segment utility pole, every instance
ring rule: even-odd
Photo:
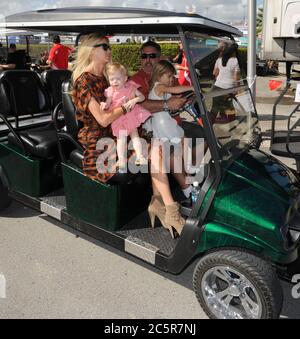
[[[256,27],[257,5],[257,1],[255,0],[248,0],[248,62],[247,79],[255,102],[256,98]]]
[[[247,5],[246,4],[242,6],[243,8],[243,15],[244,13],[243,24],[245,28],[246,26],[246,14],[247,10],[246,12]]]

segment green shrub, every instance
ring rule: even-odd
[[[240,66],[241,70],[241,77],[244,78],[246,77],[247,73],[247,48],[240,48],[239,51]]]
[[[139,70],[140,64],[140,44],[120,44],[116,45],[112,45],[113,60],[121,63],[126,66],[130,74],[134,73]],[[162,52],[162,56],[170,59],[174,58],[177,54],[178,50],[178,45],[173,43],[161,43]],[[48,50],[48,44],[31,44],[30,47],[30,56],[34,59],[39,58],[41,53],[46,50]],[[241,71],[243,78],[247,73],[247,48],[240,48],[239,51]],[[26,49],[26,45],[17,45],[18,49]],[[50,49],[52,46],[50,44]]]
[[[128,69],[130,73],[135,72],[139,69],[140,61],[140,45],[134,44],[122,44],[120,45],[112,45],[112,49],[113,61],[118,62],[122,64]]]

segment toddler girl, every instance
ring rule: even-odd
[[[101,109],[114,109],[112,108],[123,106],[126,110],[128,112],[112,123],[112,134],[118,138],[117,147],[118,158],[119,160],[118,165],[121,171],[125,169],[127,156],[126,155],[126,138],[120,136],[130,136],[133,143],[133,147],[136,153],[136,165],[145,165],[148,163],[147,159],[143,156],[142,150],[142,146],[137,129],[140,126],[151,116],[150,112],[146,110],[141,106],[136,104],[144,101],[145,97],[138,89],[140,86],[133,82],[128,80],[128,74],[126,68],[122,65],[118,63],[112,63],[107,66],[106,70],[106,74],[110,83],[110,87],[106,89],[105,94],[107,99],[105,103],[101,103]]]

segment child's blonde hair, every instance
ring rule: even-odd
[[[109,74],[110,74],[117,71],[121,73],[128,78],[128,71],[125,66],[117,62],[112,62],[114,63],[107,64],[106,69],[105,67],[105,72],[104,72],[107,79],[108,80],[109,80],[108,78]]]
[[[158,82],[161,77],[166,73],[172,73],[174,76],[177,73],[175,68],[173,65],[173,64],[166,60],[162,60],[155,64],[154,67],[152,75],[150,88],[152,89],[154,86],[156,82]]]

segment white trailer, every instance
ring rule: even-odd
[[[271,59],[279,61],[294,62],[300,62],[300,0],[264,0],[264,23],[263,32],[262,55],[262,59]]]

